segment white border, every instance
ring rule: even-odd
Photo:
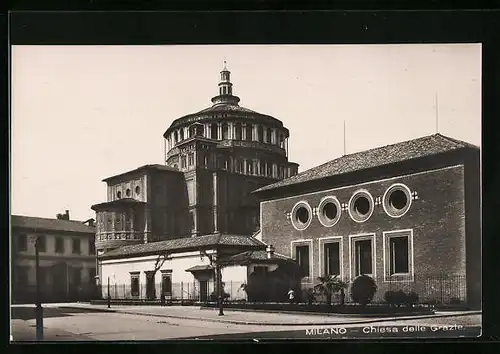
[[[359,189],[353,193],[348,203],[348,213],[352,220],[358,223],[362,223],[368,221],[372,215],[375,209],[374,200],[371,194],[365,189]],[[362,220],[356,220],[353,216],[351,210],[351,206],[353,202],[353,200],[359,195],[364,195],[368,197],[370,204],[370,211],[367,217]]]
[[[340,271],[339,277],[343,280],[344,278],[344,274],[343,241],[343,236],[331,236],[327,237],[323,237],[318,239],[319,249],[319,276],[325,275],[321,273],[323,272],[322,266],[323,254],[324,256],[323,248],[325,244],[334,243],[339,243],[339,255],[340,267],[339,271]],[[336,240],[340,240],[341,241],[336,241]]]
[[[394,180],[412,176],[415,176],[423,174],[427,174],[450,169],[461,168],[465,169],[463,164],[458,164],[456,165],[442,168],[415,173],[411,174],[401,175],[393,177],[383,179],[373,180],[367,182],[349,185],[325,190],[321,190],[304,194],[300,194],[301,197],[318,194],[325,193],[329,193],[349,188],[356,187],[373,184],[375,183]],[[297,198],[297,194],[293,196],[278,198],[274,198],[270,200],[263,201],[262,203],[267,203],[290,199]]]
[[[359,234],[349,235],[349,280],[353,281],[353,269],[352,248],[351,246],[353,237],[354,238],[365,238],[369,237],[373,240],[372,245],[372,266],[373,274],[368,274],[366,275],[371,276],[376,282],[376,264],[377,266],[376,257],[377,250],[376,247],[376,234],[374,233],[362,233],[364,234]]]
[[[313,217],[313,213],[312,209],[310,205],[307,201],[303,200],[297,202],[293,207],[290,214],[290,220],[292,225],[296,230],[301,231],[305,230],[311,224]],[[295,215],[294,215],[296,211],[300,206],[303,206],[308,210],[309,214],[309,218],[307,222],[303,224],[303,227],[301,228],[296,225],[294,219],[295,219]]]
[[[406,185],[402,183],[395,183],[386,189],[382,198],[382,205],[384,210],[387,215],[393,218],[399,218],[406,214],[409,210],[411,208],[412,202],[412,194],[410,188]],[[398,215],[394,215],[390,213],[386,207],[386,199],[388,195],[388,192],[391,191],[391,193],[397,190],[402,190],[405,192],[408,199],[408,203],[406,207],[406,209],[402,214]],[[387,204],[389,204],[389,201],[387,201]],[[396,188],[399,187],[401,188]],[[393,189],[392,191],[390,190]]]
[[[314,253],[313,248],[314,244],[313,243],[313,239],[298,239],[300,240],[295,240],[291,241],[290,246],[291,244],[290,251],[290,258],[296,260],[294,257],[294,250],[296,246],[295,247],[293,243],[301,245],[308,244],[310,248],[309,257],[309,265],[310,271],[309,280],[308,282],[302,282],[302,280],[301,279],[301,283],[313,283],[314,277],[314,265],[313,261],[314,259],[313,255]]]
[[[414,281],[414,262],[413,233],[414,235],[413,229],[399,229],[401,230],[385,231],[383,233],[383,268],[384,272],[383,281],[386,282],[403,282]],[[409,234],[410,258],[411,259],[409,267],[409,273],[401,273],[395,274],[396,276],[409,277],[411,279],[392,280],[387,278],[386,250],[386,239],[390,238],[390,236],[385,236],[389,234],[400,233],[409,233]]]
[[[325,227],[332,227],[338,223],[339,222],[342,215],[342,209],[341,204],[336,196],[324,196],[320,201],[317,208],[317,217],[319,222]],[[337,206],[337,216],[333,219],[329,219],[333,221],[331,224],[325,224],[321,218],[322,208],[330,201]]]

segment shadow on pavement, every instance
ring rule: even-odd
[[[87,309],[82,308],[82,309],[67,307],[57,307],[59,308],[51,307],[43,307],[43,318],[60,317],[65,317],[73,315],[71,314],[84,313],[95,313],[95,310]],[[11,307],[11,319],[17,319],[28,320],[35,319],[35,307]]]

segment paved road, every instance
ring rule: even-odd
[[[325,328],[337,327],[303,325],[293,326],[278,326],[268,325],[264,326],[209,322],[192,319],[168,318],[158,316],[123,313],[106,313],[93,311],[89,309],[73,309],[61,307],[46,307],[44,313],[45,340],[93,340],[104,341],[185,339],[199,338],[204,339],[287,338],[303,338],[314,337],[314,339],[336,337],[325,334]],[[12,308],[12,333],[14,341],[35,340],[33,308],[23,307]],[[403,326],[408,325],[426,327],[439,324],[448,326],[461,325],[476,325],[481,323],[480,315],[468,315],[459,317],[397,321],[397,325]],[[396,324],[396,322],[377,322],[364,325],[354,324],[347,324],[343,326],[350,331],[360,331],[362,327],[369,326],[378,329],[382,327],[386,328]],[[448,334],[456,337],[460,336],[463,332],[449,329]],[[427,329],[426,333],[422,331],[424,336],[440,335],[441,332],[431,332]],[[371,336],[382,337],[388,334],[372,332]],[[305,336],[308,329],[310,334]],[[315,328],[316,332],[310,332]]]

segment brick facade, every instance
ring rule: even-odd
[[[413,164],[413,170],[406,174],[400,166],[364,174],[371,177],[363,180],[361,172],[357,177],[331,179],[329,189],[327,180],[318,181],[316,191],[311,183],[304,189],[308,193],[300,193],[300,185],[296,186],[295,194],[290,188],[285,196],[274,195],[261,202],[262,241],[275,247],[276,252],[295,258],[295,245],[310,244],[310,276],[302,279],[303,284],[312,284],[317,277],[325,273],[322,247],[328,241],[341,242],[341,276],[348,281],[354,279],[354,240],[371,239],[374,253],[375,272],[374,277],[382,283],[387,276],[389,264],[388,236],[396,235],[395,231],[403,231],[402,235],[408,235],[410,242],[410,275],[401,277],[402,281],[413,289],[424,287],[434,288],[428,278],[439,276],[456,277],[466,284],[463,291],[456,291],[453,295],[475,307],[480,303],[480,248],[478,151],[460,155],[451,155],[446,158],[434,158],[432,163]],[[410,189],[412,197],[410,209],[401,217],[390,217],[384,210],[382,202],[385,191],[396,183],[404,184]],[[360,223],[353,220],[345,206],[358,190],[365,190],[373,197],[374,209],[368,220]],[[325,227],[320,223],[316,210],[322,199],[328,196],[336,196],[342,208],[340,219],[333,227]],[[313,213],[309,226],[303,230],[297,230],[291,223],[293,206],[302,201],[308,202]],[[387,284],[379,284],[378,299],[383,298]],[[444,160],[451,162],[446,166]]]

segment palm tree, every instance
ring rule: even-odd
[[[342,280],[336,275],[325,275],[318,277],[319,283],[313,287],[315,291],[326,296],[328,306],[331,305],[331,299],[333,294],[343,290],[343,289],[347,288],[348,284]]]

